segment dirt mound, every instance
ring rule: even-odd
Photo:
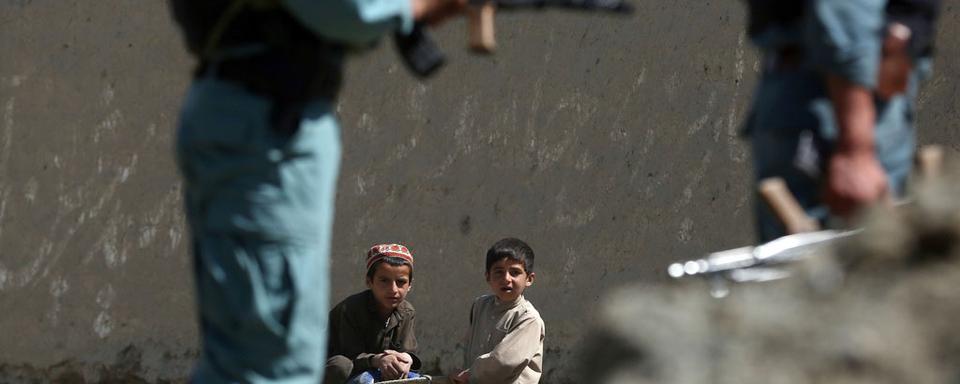
[[[864,231],[829,252],[792,265],[793,277],[773,282],[732,285],[729,297],[714,299],[705,280],[688,280],[672,283],[626,287],[607,296],[597,323],[581,348],[582,382],[614,384],[640,383],[960,383],[960,333],[954,323],[960,316],[960,187],[955,178],[932,181],[917,190],[914,200],[895,209],[877,210],[866,215]]]

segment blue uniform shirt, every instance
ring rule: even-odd
[[[772,26],[756,36],[752,37],[753,42],[767,54],[787,46],[803,46],[805,58],[804,65],[810,68],[841,76],[850,81],[872,89],[876,83],[884,20],[885,0],[810,0],[805,15],[792,24],[780,24]]]
[[[283,0],[284,4],[294,16],[320,37],[353,46],[366,46],[374,42],[385,33],[398,30],[408,34],[413,28],[413,20],[411,0]]]

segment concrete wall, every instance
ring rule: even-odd
[[[751,242],[749,148],[737,137],[759,64],[744,36],[741,3],[686,1],[637,3],[637,15],[627,18],[562,13],[504,15],[498,19],[501,48],[495,57],[475,57],[464,50],[464,24],[458,20],[441,27],[437,36],[451,60],[439,76],[421,84],[405,72],[388,43],[351,61],[340,107],[345,151],[337,204],[332,284],[334,301],[362,288],[364,251],[375,242],[407,243],[418,259],[411,300],[418,307],[419,337],[429,368],[449,370],[461,363],[457,349],[472,298],[487,291],[482,275],[484,250],[497,239],[512,235],[527,240],[537,252],[537,281],[527,297],[539,308],[547,324],[546,383],[568,383],[566,365],[598,298],[608,289],[630,281],[658,281],[667,262]],[[78,1],[8,0],[0,2],[0,381],[181,381],[197,356],[191,265],[180,202],[180,185],[171,154],[173,129],[191,65],[162,1],[124,0]],[[942,142],[958,150],[958,63],[944,59],[959,57],[960,0],[947,0],[940,35],[938,70],[920,99],[921,142]]]

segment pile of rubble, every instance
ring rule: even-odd
[[[581,350],[583,382],[611,384],[644,383],[960,383],[960,328],[953,322],[960,318],[960,183],[943,177],[919,187],[910,203],[891,209],[879,209],[866,215],[862,232],[841,243],[831,251],[790,265],[792,277],[772,282],[733,284],[726,298],[712,298],[707,280],[687,279],[656,285],[647,284],[622,288],[607,297],[597,321]]]

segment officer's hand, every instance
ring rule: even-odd
[[[877,95],[883,100],[888,100],[898,94],[906,93],[909,82],[909,77],[912,67],[912,61],[908,49],[911,33],[910,28],[900,23],[894,22],[889,25],[883,41],[881,59],[878,74],[878,80],[876,90]]]
[[[463,13],[467,5],[467,0],[409,0],[412,2],[414,19],[429,25],[436,25],[449,18]]]
[[[845,151],[837,151],[831,156],[828,167],[828,182],[825,200],[833,213],[847,219],[860,208],[880,202],[887,197],[887,179],[883,169],[872,151],[849,152]]]

